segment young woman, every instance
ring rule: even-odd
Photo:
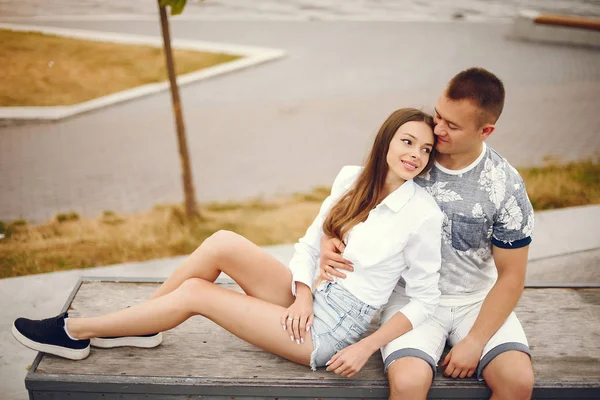
[[[22,344],[33,349],[76,360],[87,357],[91,346],[105,347],[130,346],[151,347],[161,344],[162,332],[177,326],[194,315],[203,315],[247,342],[290,360],[315,369],[329,364],[329,369],[345,376],[353,376],[379,347],[414,327],[431,315],[439,300],[438,280],[439,276],[442,214],[432,197],[414,183],[412,178],[432,167],[435,141],[432,117],[418,110],[406,108],[393,112],[380,128],[365,167],[344,167],[334,181],[331,194],[324,202],[317,217],[297,244],[289,268],[246,239],[232,232],[219,231],[204,241],[145,302],[110,314],[92,318],[69,318],[66,313],[44,320],[16,319],[12,333]],[[324,234],[344,240],[346,246],[343,257],[353,262],[354,269],[345,280],[337,282],[313,282],[318,275],[319,243]],[[413,300],[397,314],[396,326],[391,322],[366,338],[361,340],[378,308],[385,304],[400,277],[406,284],[406,292]],[[222,288],[214,282],[222,271],[238,283],[246,295]]]

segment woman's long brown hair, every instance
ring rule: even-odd
[[[345,236],[355,225],[366,220],[369,213],[378,203],[383,190],[388,168],[386,157],[389,149],[390,143],[398,129],[404,124],[411,121],[424,122],[433,129],[434,125],[432,116],[416,109],[410,108],[403,108],[393,112],[382,125],[376,137],[368,159],[364,168],[351,189],[333,206],[323,224],[323,232],[330,237],[335,237],[343,241]],[[428,162],[421,174],[425,173],[432,167],[435,157],[435,145],[430,154]]]

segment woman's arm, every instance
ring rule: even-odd
[[[413,328],[420,324],[432,315],[439,303],[441,293],[438,287],[439,281],[439,271],[441,267],[441,242],[443,215],[440,211],[436,210],[437,212],[429,216],[411,236],[404,249],[405,260],[408,267],[402,274],[405,284],[405,293],[410,299],[409,303],[400,310],[409,320]]]
[[[406,316],[400,312],[398,312],[380,327],[377,331],[354,344],[347,347],[335,354],[327,364],[327,370],[346,377],[351,378],[361,370],[372,355],[384,345],[401,336],[412,329],[412,325]]]
[[[293,276],[292,289],[292,293],[296,296],[296,288],[295,282],[300,282],[312,288],[317,270],[320,251],[320,240],[323,235],[323,223],[330,210],[335,203],[348,189],[357,177],[361,170],[361,167],[347,166],[342,168],[333,183],[331,194],[324,201],[317,216],[307,230],[305,235],[298,242],[295,246],[295,251],[289,265],[291,271]]]
[[[333,371],[343,376],[352,377],[361,370],[374,352],[381,347],[409,331],[432,315],[439,302],[440,292],[438,288],[439,276],[439,270],[441,266],[441,232],[443,217],[441,213],[436,213],[425,220],[416,232],[412,234],[404,250],[405,257],[408,268],[402,275],[406,283],[406,294],[411,298],[410,302],[385,323],[375,332],[362,340],[342,350],[332,357],[328,364],[327,371]]]

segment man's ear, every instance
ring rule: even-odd
[[[495,129],[495,125],[491,124],[487,124],[482,127],[482,128],[480,136],[482,141],[487,139],[494,131]]]

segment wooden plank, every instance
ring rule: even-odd
[[[387,382],[384,376],[380,354],[376,353],[357,377],[351,380],[320,370],[316,372],[261,350],[240,340],[215,324],[201,317],[194,317],[178,327],[164,334],[164,344],[154,349],[123,348],[106,350],[93,348],[90,356],[85,360],[75,362],[48,355],[41,357],[28,376],[26,385],[36,399],[60,388],[66,392],[84,387],[87,392],[102,393],[161,393],[166,396],[193,394],[208,396],[264,397],[266,392],[275,397],[311,398],[316,395],[323,397],[348,397],[385,398],[387,394]],[[526,290],[517,308],[517,313],[525,328],[532,349],[538,398],[561,398],[560,393],[579,388],[578,398],[585,398],[585,393],[597,397],[600,393],[600,352],[597,338],[600,337],[600,289],[539,288]],[[70,316],[93,316],[113,311],[144,300],[157,288],[158,283],[137,283],[95,282],[83,283],[70,303]],[[486,398],[490,393],[485,385],[474,380],[452,380],[437,374],[429,398]],[[229,289],[240,291],[239,286],[228,284]],[[572,328],[584,326],[585,330]]]
[[[202,317],[193,317],[174,329],[164,334],[164,340],[160,347],[153,349],[121,348],[117,349],[97,349],[93,347],[89,358],[76,362],[76,371],[80,374],[145,376],[199,376],[216,378],[263,379],[278,377],[285,379],[314,379],[315,375],[309,368],[292,363],[282,358],[264,351],[239,339],[212,322]],[[157,288],[158,284],[88,282],[83,284],[73,302],[69,314],[73,316],[92,316],[107,313],[145,300]],[[38,372],[53,374],[74,372],[74,362],[56,357],[47,356],[38,367]],[[377,379],[382,376],[381,358],[372,360],[367,366],[365,377]],[[241,293],[238,285],[224,285]],[[332,375],[320,370],[316,375]]]
[[[516,309],[517,314],[527,334],[531,350],[536,381],[591,381],[600,382],[600,289],[526,289]]]

